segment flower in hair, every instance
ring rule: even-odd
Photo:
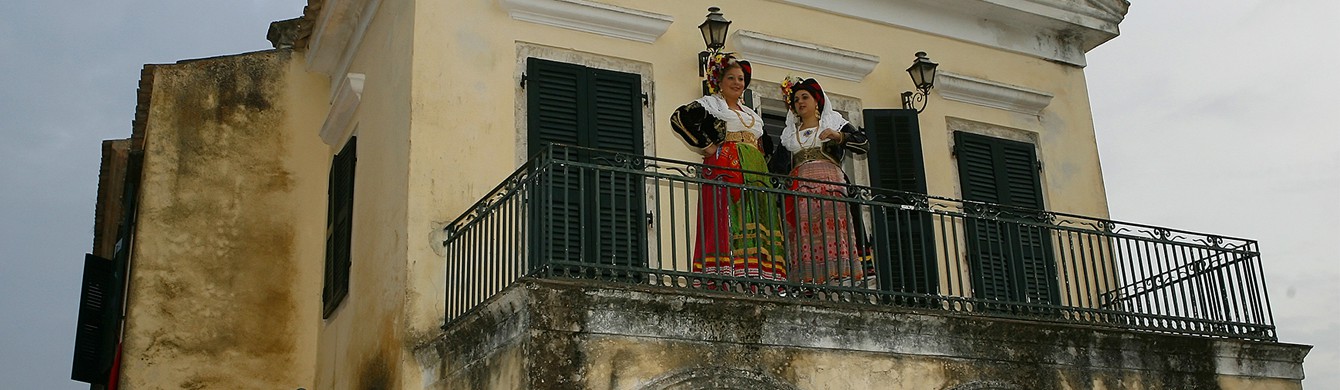
[[[788,75],[786,76],[781,84],[781,90],[785,105],[790,110],[793,104],[793,98],[792,93],[795,86],[803,81],[801,78]]]
[[[715,53],[709,59],[708,64],[708,81],[709,93],[714,94],[720,92],[720,83],[725,74],[726,70],[734,66],[739,66],[744,74],[744,79],[745,85],[747,88],[751,80],[752,68],[748,61],[740,60],[732,55],[734,53]]]

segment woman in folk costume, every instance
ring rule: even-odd
[[[781,143],[790,154],[792,176],[796,177],[791,186],[791,190],[843,199],[847,194],[846,176],[840,167],[845,152],[863,154],[867,152],[868,143],[864,131],[855,127],[833,110],[828,98],[815,79],[788,78],[782,82],[782,92],[788,107],[786,126],[780,137]],[[851,285],[865,276],[852,214],[846,202],[791,196],[785,202],[786,220],[790,225],[788,241],[789,277],[792,282]]]
[[[729,54],[718,54],[710,58],[708,84],[712,93],[678,108],[671,117],[671,128],[691,147],[700,149],[705,167],[703,178],[742,185],[746,188],[704,184],[700,188],[698,222],[692,266],[694,272],[715,275],[756,278],[783,282],[787,277],[781,217],[776,205],[776,194],[746,189],[751,187],[771,188],[766,160],[774,148],[770,139],[764,135],[762,117],[742,103],[742,96],[751,79],[751,68],[749,62],[739,60]]]

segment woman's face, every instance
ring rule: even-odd
[[[809,91],[805,90],[799,90],[794,93],[794,99],[793,103],[794,109],[797,115],[802,118],[808,118],[817,116],[817,102]]]
[[[720,85],[722,96],[728,101],[734,101],[739,99],[742,95],[745,88],[744,74],[742,69],[737,65],[726,70],[720,81]]]

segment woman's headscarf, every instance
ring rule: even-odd
[[[788,76],[783,82],[781,88],[787,107],[786,128],[783,132],[793,132],[798,131],[797,126],[802,122],[794,110],[794,93],[801,90],[810,92],[818,104],[816,108],[820,112],[819,123],[820,132],[824,129],[832,129],[839,132],[849,122],[835,111],[829,103],[828,97],[816,80],[812,78],[804,79]]]

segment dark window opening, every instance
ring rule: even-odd
[[[334,156],[330,170],[328,196],[328,220],[326,234],[325,266],[323,282],[323,318],[328,318],[348,294],[350,268],[351,264],[351,237],[357,141],[357,137],[351,137],[339,153]]]

